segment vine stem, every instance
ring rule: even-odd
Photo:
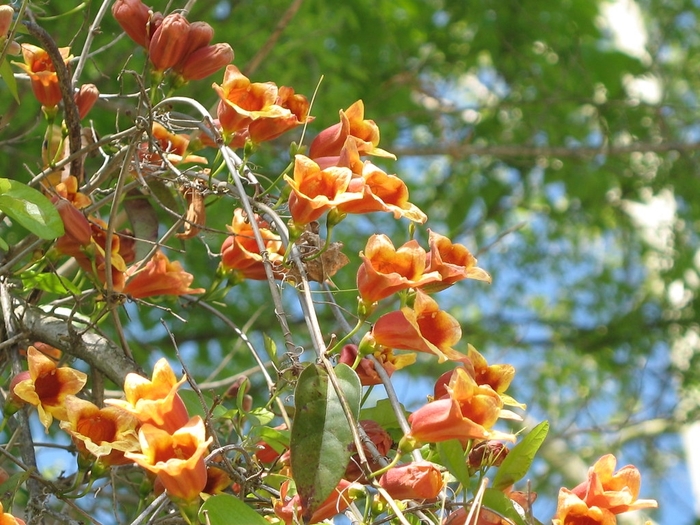
[[[31,20],[26,20],[22,22],[29,32],[40,42],[52,61],[58,80],[64,106],[64,119],[68,130],[69,148],[71,157],[81,149],[81,137],[80,118],[77,106],[74,99],[72,83],[66,66],[56,43],[46,30]],[[83,156],[77,155],[71,161],[69,173],[81,181],[83,168]]]

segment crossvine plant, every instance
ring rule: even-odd
[[[426,227],[429,218],[411,202],[405,181],[379,167],[396,158],[381,146],[379,125],[365,116],[362,100],[339,111],[339,121],[308,140],[305,131],[313,104],[292,88],[248,79],[235,64],[232,46],[216,42],[209,23],[187,20],[188,5],[164,14],[138,0],[103,1],[89,29],[92,36],[105,16],[113,16],[134,44],[134,63],[142,59],[141,71],[123,70],[139,88],[117,94],[100,94],[100,86],[80,83],[87,61],[110,60],[103,52],[93,54],[91,35],[77,56],[41,20],[31,2],[0,6],[0,68],[6,89],[20,103],[26,85],[41,104],[41,165],[27,181],[0,178],[0,298],[3,334],[1,367],[4,401],[0,523],[197,523],[212,524],[319,523],[343,514],[354,523],[537,524],[531,505],[536,496],[524,480],[539,448],[544,445],[549,424],[522,425],[526,407],[506,393],[516,373],[509,364],[491,364],[462,338],[460,323],[438,304],[441,290],[491,281],[468,248]],[[256,371],[240,370],[218,397],[192,372],[187,357],[140,362],[124,324],[127,304],[185,323],[191,309],[202,309],[223,322],[257,362]],[[657,506],[654,500],[639,499],[640,474],[632,465],[617,470],[613,455],[602,456],[579,486],[560,490],[554,524],[611,524],[621,512]],[[281,336],[252,339],[222,311],[243,281],[263,281],[269,285],[262,302],[275,313]],[[354,266],[332,234],[349,226],[348,215],[387,213],[406,224],[407,242],[400,244],[378,230],[368,236],[358,264]],[[393,388],[397,370],[416,365],[418,353],[451,365],[422,406],[408,414]],[[48,436],[66,435],[76,462],[75,473],[54,477],[37,469],[35,450],[42,431],[29,423],[35,415]],[[302,139],[289,145],[285,168],[272,180],[258,175],[256,153],[295,130]],[[215,278],[203,288],[177,259],[181,251],[201,253]],[[213,76],[211,101],[178,95],[178,89]],[[355,301],[332,285],[338,271],[356,275]],[[114,112],[115,130],[97,130],[86,122],[93,112]],[[208,226],[207,209],[226,210],[226,231]],[[304,324],[290,325],[288,290],[293,291]],[[317,314],[319,295],[335,317],[333,326],[324,326]],[[248,393],[255,375],[270,394],[263,400]],[[368,392],[381,384],[387,396],[370,406]],[[302,359],[301,340],[312,352],[311,359]]]

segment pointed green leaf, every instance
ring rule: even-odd
[[[78,295],[81,291],[71,281],[54,273],[46,273],[42,272],[26,271],[21,274],[22,283],[25,290],[33,289],[37,289],[51,293],[64,295],[69,294]]]
[[[457,439],[437,443],[437,449],[442,463],[457,480],[461,483],[464,488],[469,487],[470,483],[470,477],[463,448]]]
[[[211,525],[229,525],[234,523],[238,525],[269,525],[269,523],[259,514],[249,506],[239,499],[229,494],[219,494],[211,497],[206,500],[200,509],[199,516],[201,523],[207,523]]]
[[[507,497],[504,493],[494,488],[490,488],[485,490],[482,502],[482,512],[486,511],[487,509],[495,511],[502,516],[507,518],[516,525],[527,525],[524,519],[515,507],[512,500]]]
[[[16,81],[9,62],[7,56],[0,65],[0,75],[6,84],[8,89],[18,104],[20,103],[20,99],[19,99]]]
[[[291,464],[297,489],[308,517],[329,496],[343,476],[351,455],[352,432],[341,406],[340,401],[329,379],[328,374],[322,367],[311,363],[300,375],[295,393],[295,403],[296,413],[291,432]],[[352,410],[354,417],[358,417],[362,390],[359,379],[355,372],[347,365],[341,364],[334,369],[343,394]]]
[[[43,239],[54,239],[64,234],[63,223],[58,212],[49,199],[40,192],[18,181],[2,178],[0,182],[0,210],[26,229]]]
[[[529,469],[534,459],[536,453],[542,444],[546,437],[549,429],[549,425],[548,421],[543,421],[531,430],[529,434],[509,452],[505,459],[499,468],[493,482],[493,488],[497,490],[502,490],[518,481],[524,477]]]

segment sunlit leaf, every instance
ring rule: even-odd
[[[493,481],[493,488],[497,490],[502,490],[512,485],[524,477],[527,473],[534,459],[536,453],[544,441],[549,431],[549,425],[548,421],[543,421],[532,429],[508,454],[498,469],[497,473]]]
[[[71,281],[54,273],[50,273],[27,271],[22,273],[20,277],[25,290],[36,289],[55,294],[71,294],[76,295],[80,293],[80,289],[75,286]]]
[[[293,423],[291,437],[291,460],[293,476],[300,496],[306,511],[309,515],[329,496],[343,476],[351,455],[352,432],[335,391],[329,380],[328,373],[319,365],[311,364],[300,375],[295,394],[296,415]],[[361,387],[359,379],[354,371],[346,365],[340,364],[334,369],[343,393],[356,419],[358,415],[361,396]]]
[[[465,488],[469,487],[470,481],[470,477],[463,448],[461,444],[458,440],[449,440],[437,444],[437,449],[442,463],[449,471],[462,485]]]
[[[269,523],[249,506],[238,498],[228,494],[219,494],[211,497],[206,500],[200,509],[199,516],[201,523],[207,523],[210,525],[229,525],[233,524],[242,525],[269,525]]]
[[[63,223],[58,212],[49,199],[40,192],[18,181],[2,178],[0,182],[0,209],[16,222],[34,234],[44,239],[54,239],[64,234]]]

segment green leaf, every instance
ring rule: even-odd
[[[510,451],[499,468],[493,482],[493,488],[500,491],[520,480],[525,476],[531,465],[537,452],[548,434],[549,426],[548,421],[543,421],[531,430],[527,436]]]
[[[181,390],[177,393],[182,399],[190,416],[198,415],[204,418],[209,417],[203,406],[197,393],[192,390]],[[216,418],[224,417],[226,413],[226,409],[222,405],[217,405],[212,414]],[[215,402],[209,394],[202,392],[202,396],[209,411]]]
[[[329,379],[328,374],[322,367],[311,363],[300,375],[295,393],[295,402],[296,414],[291,431],[291,462],[294,480],[308,519],[335,488],[343,476],[352,452],[352,432],[341,406],[340,401]],[[348,365],[340,364],[334,369],[343,394],[356,419],[359,413],[361,394],[360,379]]]
[[[494,488],[489,488],[485,490],[482,502],[482,512],[486,509],[492,510],[511,520],[511,522],[517,525],[527,525],[524,519],[514,506],[513,501],[500,491]]]
[[[238,498],[228,494],[219,494],[211,497],[206,500],[200,509],[199,514],[199,518],[202,523],[207,523],[211,525],[229,525],[233,523],[240,525],[269,525],[269,523],[260,515]]]
[[[19,105],[20,101],[18,94],[17,86],[16,81],[9,62],[7,56],[0,65],[0,75],[4,81],[15,100]]]
[[[286,430],[279,430],[268,427],[259,427],[255,433],[262,441],[264,441],[277,452],[280,453],[284,452],[289,447],[290,437],[290,432]]]
[[[437,443],[437,449],[442,463],[449,471],[461,484],[465,488],[470,486],[470,477],[463,448],[457,439]]]
[[[48,198],[38,191],[18,181],[0,178],[0,210],[26,229],[43,239],[54,239],[64,234],[63,223],[58,212]]]
[[[0,249],[5,250],[9,250],[9,246],[5,240],[0,237]]]
[[[46,273],[42,272],[26,271],[20,275],[25,291],[31,289],[38,289],[46,292],[63,295],[68,294],[78,295],[81,291],[71,281],[54,273]]]

